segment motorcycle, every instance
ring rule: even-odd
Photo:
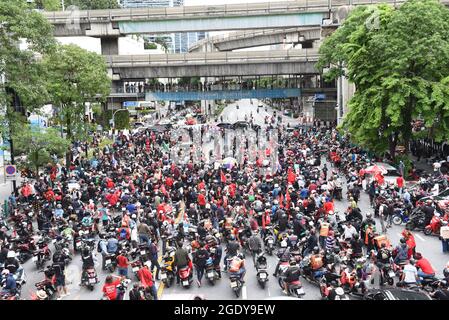
[[[391,286],[395,285],[394,284],[394,279],[396,275],[396,274],[391,265],[392,264],[384,264],[382,268],[380,270],[380,284],[381,286],[385,284],[383,283],[386,283]]]
[[[94,285],[98,283],[99,282],[98,277],[96,271],[94,267],[88,267],[83,273],[83,275],[81,281],[81,285],[86,287],[87,288],[91,291],[93,291],[94,287]]]
[[[395,212],[392,218],[392,220],[393,224],[397,225],[401,225],[403,223],[407,224],[409,222],[410,218],[410,217],[407,210],[404,207],[403,209],[399,209],[395,210]]]
[[[136,260],[136,261],[131,262],[131,267],[136,279],[139,281],[140,280],[138,276],[138,272],[142,267],[142,262],[140,260]]]
[[[205,269],[205,276],[211,285],[214,285],[216,280],[218,279],[218,275],[213,264],[213,261],[211,257],[210,256],[206,262]]]
[[[267,270],[268,270],[267,260],[265,256],[262,253],[258,255],[256,259],[256,263],[255,267],[257,272],[256,276],[258,281],[258,284],[262,287],[260,288],[265,288],[266,283],[269,279],[268,278],[268,274]]]
[[[230,286],[237,298],[240,296],[241,290],[243,285],[240,279],[240,275],[236,274],[230,274]]]
[[[272,255],[274,249],[275,239],[274,235],[272,234],[271,229],[267,229],[266,232],[264,239],[264,242],[265,250],[268,255]]]
[[[294,296],[298,298],[302,298],[305,294],[304,290],[300,281],[299,279],[288,284],[288,292],[287,290],[289,296]],[[278,283],[282,290],[286,289],[285,288],[285,278],[282,274],[279,278]]]
[[[421,210],[420,208],[415,208],[412,212],[409,217],[409,221],[406,224],[406,228],[412,231],[416,229],[420,230],[424,230],[426,226],[426,222],[425,224],[426,219],[424,214]]]
[[[36,289],[36,293],[32,295],[32,300],[40,300],[37,294],[37,291],[42,290],[46,293],[47,297],[46,300],[51,300],[55,298],[57,290],[56,291],[55,283],[56,281],[54,272],[50,266],[45,270],[39,271],[40,272],[44,272],[45,276],[45,279],[35,284]]]
[[[38,269],[42,269],[42,268],[47,260],[48,262],[51,258],[51,251],[48,246],[48,244],[43,241],[39,240],[37,244],[37,249],[33,254],[33,259],[32,257],[33,262],[35,262],[37,270]]]
[[[438,216],[433,216],[433,217],[430,222],[424,229],[424,234],[429,236],[430,235],[435,235],[439,236],[440,234],[440,229],[442,225],[442,219]]]
[[[13,275],[14,278],[16,282],[16,292],[15,296],[18,298],[21,294],[22,288],[26,283],[26,276],[24,270],[21,270],[20,273],[18,269]],[[6,283],[6,278],[2,278],[1,281],[1,287],[4,287]],[[16,267],[12,265],[8,266],[5,268],[11,270]]]
[[[174,257],[176,250],[172,247],[168,247],[162,259],[164,264],[161,266],[161,270],[160,274],[161,280],[164,283],[165,287],[169,288],[173,283],[175,279],[176,276],[173,270]]]
[[[13,250],[17,252],[18,254],[18,259],[22,264],[28,260],[33,256],[33,253],[36,249],[35,240],[31,237],[27,238],[17,238],[11,239],[12,245]]]
[[[193,281],[193,275],[191,267],[188,265],[184,267],[179,269],[178,271],[178,275],[180,280],[180,282],[183,288],[189,288],[191,284]]]
[[[117,266],[116,255],[113,253],[112,253],[104,256],[104,262],[105,260],[104,266],[104,270],[109,270],[109,272],[114,272]]]

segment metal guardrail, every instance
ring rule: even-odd
[[[98,10],[89,10],[79,11],[74,18],[71,11],[43,12],[44,16],[53,24],[59,24],[66,23],[67,19],[79,18],[81,23],[92,22],[112,22],[142,20],[153,20],[198,17],[204,18],[222,16],[242,16],[259,15],[284,14],[313,11],[317,11],[321,12],[333,9],[340,6],[365,5],[380,3],[386,3],[395,5],[403,3],[407,0],[295,0],[297,1],[281,2],[247,3],[219,5],[188,6],[160,8],[136,8],[120,9]],[[440,0],[441,3],[449,3],[449,0]]]
[[[226,63],[232,64],[265,62],[265,63],[281,61],[314,62],[318,61],[319,56],[317,49],[305,49],[297,50],[294,49],[290,50],[253,51],[235,52],[213,52],[195,53],[173,54],[141,55],[129,55],[105,56],[106,61],[110,67],[133,67],[156,66],[163,66],[196,65],[200,64],[202,65]]]

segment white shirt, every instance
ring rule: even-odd
[[[404,266],[403,272],[405,277],[404,278],[404,282],[407,283],[416,283],[416,278],[418,274],[417,272],[417,268],[414,266],[410,264],[408,264]]]
[[[354,226],[351,225],[350,227],[343,225],[344,230],[343,237],[345,239],[351,238],[354,236],[352,235],[358,234],[358,233]]]

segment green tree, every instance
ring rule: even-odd
[[[52,34],[52,27],[44,17],[39,13],[32,10],[24,0],[10,0],[6,1],[0,1],[0,74],[4,76],[5,81],[0,81],[0,106],[11,106],[12,98],[11,92],[15,92],[20,99],[21,107],[30,110],[36,107],[42,106],[48,99],[43,67],[35,57],[36,53],[41,54],[45,54],[51,52],[54,48],[56,43]],[[27,44],[27,48],[21,48],[20,44],[22,39],[26,39]]]
[[[35,0],[35,5],[37,9],[39,9],[47,11],[57,11],[61,10],[61,4],[62,6],[61,0]]]
[[[163,37],[157,37],[154,41],[154,43],[161,45],[162,49],[167,53],[169,51],[169,47],[167,41],[167,39]]]
[[[330,70],[327,74],[328,79],[343,75],[356,85],[356,91],[349,103],[349,111],[344,120],[343,127],[348,130],[355,142],[376,152],[383,152],[388,150],[394,158],[396,145],[403,144],[407,149],[412,136],[412,120],[421,119],[425,121],[427,137],[440,141],[449,136],[449,10],[435,0],[410,0],[397,9],[385,5],[357,7],[339,29],[326,39],[320,49],[321,57],[317,67],[331,66]]]
[[[35,171],[36,177],[38,177],[40,168],[47,163],[53,162],[52,155],[59,157],[63,156],[70,145],[69,141],[60,137],[58,131],[52,128],[42,129],[28,125],[30,124],[23,123],[21,132],[16,131],[16,134],[12,137],[15,145],[15,155],[26,155],[25,160],[21,164]]]
[[[115,9],[120,8],[120,6],[117,0],[65,0],[65,6],[67,7],[71,5],[77,6],[79,9],[84,10],[108,9]]]
[[[44,58],[44,63],[47,69],[51,80],[48,85],[52,103],[60,109],[60,117],[67,131],[67,139],[72,142],[79,141],[84,141],[89,139],[89,130],[91,126],[85,119],[86,103],[100,103],[105,101],[110,92],[111,80],[108,75],[106,63],[102,56],[83,49],[75,45],[64,45],[59,47],[53,54],[49,55]],[[67,153],[67,165],[70,165],[71,154]]]

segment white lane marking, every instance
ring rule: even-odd
[[[247,289],[246,285],[242,287],[242,298],[243,300],[247,300]]]
[[[271,294],[269,287],[267,291],[268,291],[268,295],[270,298]]]
[[[415,236],[419,238],[421,241],[426,242],[426,240],[418,234],[415,234]]]

